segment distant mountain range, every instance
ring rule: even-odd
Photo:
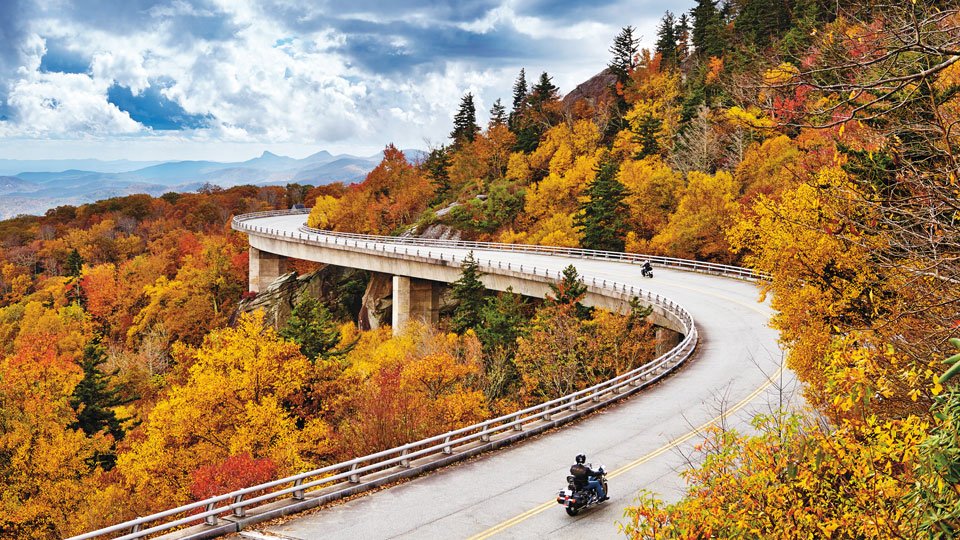
[[[242,162],[184,161],[159,162],[155,161],[47,160],[20,160],[0,159],[0,220],[23,214],[43,214],[46,210],[63,205],[78,205],[108,198],[140,193],[158,196],[169,191],[184,192],[194,191],[207,183],[226,188],[244,184],[263,185],[283,185],[290,183],[321,185],[337,182],[351,183],[361,181],[381,160],[382,154],[366,157],[359,157],[345,154],[335,155],[323,150],[301,160],[266,152],[259,157]],[[423,160],[424,153],[419,150],[403,150],[409,161]]]

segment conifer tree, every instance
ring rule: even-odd
[[[482,322],[481,312],[483,308],[486,288],[480,280],[484,273],[479,270],[479,265],[471,251],[463,261],[461,266],[462,270],[460,278],[452,284],[452,298],[458,303],[455,309],[451,325],[454,332],[461,334],[470,329],[476,329]]]
[[[549,285],[554,296],[547,295],[545,304],[549,306],[554,305],[574,305],[576,316],[582,320],[588,318],[591,314],[593,310],[579,303],[585,296],[587,291],[587,287],[575,267],[571,264],[564,268],[561,279],[558,283]]]
[[[513,293],[512,288],[508,287],[505,292],[490,297],[484,304],[480,313],[481,324],[476,327],[476,334],[483,346],[485,352],[491,353],[500,347],[511,356],[516,349],[516,339],[524,333],[524,326],[528,319],[523,312],[526,308],[526,301],[521,295]]]
[[[435,194],[431,204],[436,204],[444,200],[451,189],[449,173],[449,168],[452,162],[449,153],[449,147],[442,145],[437,148],[431,150],[424,163],[424,168],[428,177],[435,190]]]
[[[458,149],[464,142],[473,142],[477,134],[480,130],[476,121],[476,111],[472,94],[469,92],[463,96],[458,113],[454,116],[454,128],[450,135],[454,142],[453,147]]]
[[[329,310],[323,304],[313,297],[308,296],[296,305],[285,327],[279,332],[280,336],[298,344],[301,352],[305,357],[314,362],[345,354],[349,351],[349,347],[341,350],[336,350],[341,338],[340,332],[337,324]]]
[[[631,126],[631,130],[634,134],[633,141],[640,145],[640,150],[632,157],[638,160],[648,156],[661,153],[661,148],[658,140],[663,124],[663,120],[651,114],[644,114],[635,124]]]
[[[67,293],[68,300],[72,303],[77,303],[82,306],[85,302],[84,296],[80,281],[82,271],[82,267],[85,261],[75,247],[68,256],[66,263],[66,273],[69,278],[68,283],[70,289]]]
[[[534,85],[528,99],[530,107],[539,111],[543,111],[545,105],[558,99],[559,88],[552,83],[552,78],[548,76],[547,72],[542,72],[536,85]]]
[[[522,68],[513,86],[513,98],[512,109],[509,116],[510,130],[516,133],[520,126],[520,121],[526,108],[526,104],[528,88],[525,76],[525,70]]]
[[[619,82],[623,84],[627,83],[630,70],[636,67],[636,56],[639,51],[638,39],[634,37],[634,28],[628,25],[622,28],[620,32],[615,38],[613,44],[609,50],[613,54],[613,58],[608,66],[612,73],[617,76]]]
[[[655,50],[661,56],[661,70],[676,67],[679,65],[677,53],[677,38],[676,34],[677,26],[676,20],[673,13],[668,10],[661,19],[657,32],[658,39]]]
[[[674,33],[677,44],[677,62],[678,66],[686,59],[689,54],[690,40],[690,32],[691,30],[689,18],[686,13],[682,13],[679,18]]]
[[[490,111],[490,119],[488,124],[488,128],[506,125],[507,120],[505,107],[502,105],[500,97],[494,103]]]
[[[717,8],[717,0],[697,0],[697,5],[690,11],[693,18],[692,35],[692,42],[695,53],[704,58],[708,58],[712,56],[721,56],[724,48],[721,38],[721,32],[722,20],[721,15]]]
[[[585,192],[588,199],[580,205],[580,212],[574,220],[582,235],[582,244],[584,248],[611,251],[624,251],[625,239],[628,228],[624,217],[629,215],[629,206],[624,202],[629,193],[626,187],[616,179],[618,165],[614,162],[605,162],[598,167],[595,177]]]
[[[70,399],[70,405],[77,413],[76,421],[69,427],[73,429],[81,429],[88,437],[104,430],[114,438],[114,445],[125,437],[126,431],[113,409],[139,399],[139,395],[124,399],[120,397],[117,390],[111,387],[111,379],[119,373],[119,368],[107,374],[100,368],[106,361],[106,355],[98,337],[86,345],[83,356],[77,361],[84,373],[83,379],[77,384]],[[92,465],[100,464],[106,471],[112,468],[116,460],[115,454],[98,454],[94,456]]]

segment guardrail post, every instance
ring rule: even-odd
[[[293,491],[292,498],[295,500],[304,500],[305,496],[305,490],[301,490]],[[294,483],[294,487],[301,486],[303,482],[303,478],[298,478]]]
[[[400,463],[400,467],[405,468],[410,468],[410,460],[405,458],[406,459],[402,459]],[[401,456],[407,456],[409,453],[409,449],[406,448],[402,451]]]
[[[218,524],[218,519],[215,514],[211,515],[205,517],[204,520],[205,524],[213,526]],[[216,503],[211,502],[205,506],[206,511],[211,511],[215,509]]]
[[[572,397],[571,396],[570,401],[569,409],[575,411],[577,410],[577,404],[575,403],[575,399],[577,399]]]
[[[514,424],[513,429],[515,431],[521,431],[523,430],[523,426],[522,422],[521,422]]]
[[[359,474],[351,474],[349,477],[349,481],[352,483],[360,483]],[[358,467],[359,463],[355,463],[351,466],[350,471],[355,471]]]
[[[448,444],[450,441],[450,436],[446,436],[448,437],[445,437],[444,442],[445,446],[443,448],[443,453],[446,454],[452,454],[452,447]]]
[[[233,506],[233,517],[246,517],[246,506]],[[243,494],[239,494],[233,497],[233,504],[236,505],[240,504],[242,501],[244,496]]]
[[[547,421],[551,421],[552,417],[552,413],[545,411],[542,416],[543,420]]]
[[[141,531],[143,527],[143,523],[137,523],[130,528],[130,534],[136,533]],[[142,518],[139,515],[137,519],[138,519]]]

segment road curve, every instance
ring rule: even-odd
[[[793,376],[781,369],[782,356],[775,332],[766,325],[772,313],[768,305],[758,301],[758,288],[750,282],[656,267],[654,279],[641,279],[636,264],[523,253],[474,250],[474,257],[548,268],[555,272],[572,263],[584,277],[614,280],[668,297],[687,309],[697,323],[702,343],[696,356],[667,380],[635,396],[564,428],[350,501],[288,519],[282,524],[239,533],[239,537],[279,536],[292,539],[337,538],[608,538],[618,536],[616,523],[639,489],[651,489],[670,499],[679,499],[683,485],[677,473],[685,466],[685,455],[699,439],[698,430],[721,417],[726,426],[744,427],[749,416],[780,406],[789,395]],[[563,486],[573,455],[583,451],[594,464],[602,463],[610,473],[610,501],[572,519],[552,499]],[[301,215],[256,218],[256,225],[299,235],[305,217]],[[465,255],[468,250],[430,247],[434,256]]]

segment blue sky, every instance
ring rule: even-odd
[[[523,67],[531,80],[546,70],[564,93],[601,70],[609,59],[608,47],[622,26],[634,25],[647,48],[654,43],[656,24],[666,8],[678,13],[690,8],[693,2],[612,1],[596,0],[592,2],[481,0],[452,1],[180,0],[0,0],[0,158],[27,159],[83,158],[118,159],[247,159],[267,150],[300,158],[321,149],[358,154],[374,154],[391,142],[404,149],[444,143],[462,94],[473,92],[481,120],[498,97],[509,103],[512,83]]]

